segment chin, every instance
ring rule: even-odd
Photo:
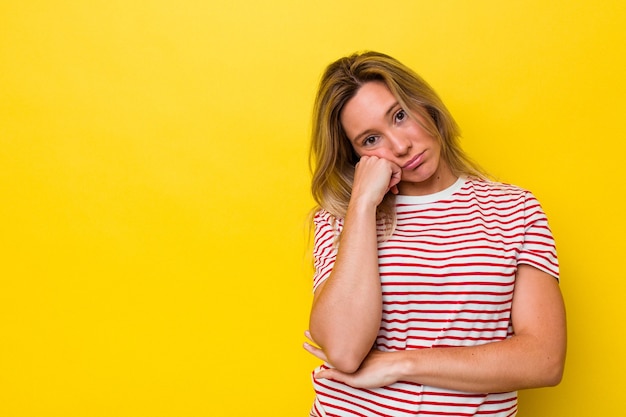
[[[415,173],[411,173],[408,175],[402,177],[402,181],[408,183],[415,184],[426,183],[434,177],[435,173],[431,172],[432,173],[421,173],[419,174]]]

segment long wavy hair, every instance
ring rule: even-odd
[[[390,56],[378,52],[368,51],[341,58],[328,66],[322,76],[314,103],[309,163],[312,174],[312,195],[318,206],[316,210],[323,208],[337,219],[341,219],[345,217],[350,199],[355,169],[358,158],[340,122],[340,113],[348,101],[355,96],[362,85],[370,81],[383,81],[403,108],[413,117],[418,114],[425,120],[424,128],[441,143],[441,156],[455,175],[482,178],[486,177],[481,168],[466,156],[459,144],[459,129],[452,116],[435,91],[415,72]],[[383,225],[388,236],[395,227],[395,195],[388,193],[378,208],[377,218]]]

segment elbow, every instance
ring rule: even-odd
[[[310,332],[314,340],[321,348],[325,357],[324,360],[334,368],[344,373],[350,374],[356,372],[360,367],[362,363],[371,350],[375,340],[365,340],[358,342],[349,337],[344,338],[340,337],[323,337],[314,332],[315,330],[312,325]]]
[[[564,373],[565,368],[566,356],[566,342],[563,342],[559,349],[552,355],[549,362],[548,372],[548,386],[556,386],[562,381]]]
[[[552,387],[558,385],[562,381],[564,373],[565,363],[565,357],[564,353],[555,356],[546,358],[546,361],[543,367],[541,367],[541,373],[539,382],[537,385],[540,387]]]
[[[564,373],[564,360],[558,360],[551,364],[546,371],[545,386],[549,386],[552,387],[558,385],[562,381]]]
[[[334,368],[344,373],[350,374],[356,372],[360,367],[363,361],[368,354],[371,348],[366,348],[365,345],[357,345],[350,343],[337,343],[335,340],[335,343],[324,344],[322,347],[327,362]]]
[[[344,373],[350,374],[356,372],[359,368],[364,358],[360,355],[358,355],[353,353],[347,354],[344,352],[331,352],[326,353],[329,363],[336,369]]]

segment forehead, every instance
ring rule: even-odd
[[[369,107],[377,107],[383,104],[395,101],[397,100],[385,83],[382,81],[368,81],[361,86],[353,97],[345,103],[342,114],[344,113],[352,107],[354,108]]]
[[[340,122],[347,135],[351,138],[360,133],[362,130],[375,127],[376,123],[384,121],[388,114],[398,102],[397,98],[394,96],[384,82],[380,81],[369,81],[361,86],[355,95],[349,100],[345,104],[340,114]]]

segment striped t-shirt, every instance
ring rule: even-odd
[[[378,350],[389,351],[441,347],[478,345],[507,338],[512,335],[511,310],[517,265],[522,263],[531,265],[559,279],[559,271],[554,241],[545,215],[536,198],[529,192],[514,186],[481,180],[461,178],[446,190],[426,196],[396,196],[397,226],[392,236],[378,244],[379,267],[383,299],[383,316],[376,343]],[[515,415],[517,411],[517,393],[471,394],[404,382],[376,389],[358,389],[327,379],[313,380],[316,397],[311,416],[465,416],[484,415],[498,417]],[[315,215],[314,256],[314,289],[330,275],[337,252],[337,238],[343,227],[342,220],[335,221],[328,212],[321,210]]]

